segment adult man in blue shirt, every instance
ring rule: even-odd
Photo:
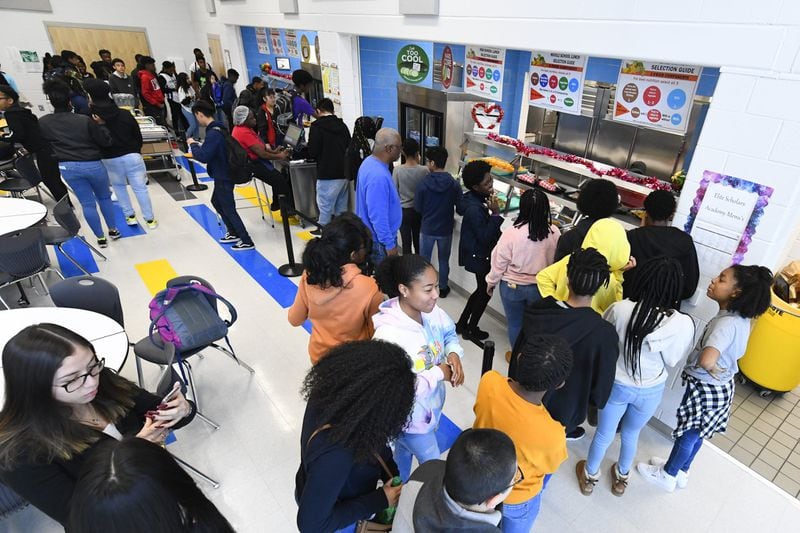
[[[214,187],[211,199],[212,205],[220,216],[226,227],[227,232],[218,242],[225,243],[234,243],[232,247],[234,251],[250,250],[254,248],[254,244],[236,210],[234,195],[234,183],[228,176],[228,169],[226,139],[227,132],[223,123],[214,119],[216,111],[214,105],[204,101],[198,101],[191,109],[199,125],[206,127],[206,137],[202,144],[191,138],[186,141],[191,145],[192,158],[207,164],[207,171],[214,181]]]
[[[399,157],[401,149],[401,137],[395,129],[383,128],[377,132],[372,153],[360,166],[357,178],[356,201],[356,213],[371,230],[373,238],[372,263],[376,268],[386,256],[398,255],[397,236],[402,220],[402,211],[398,192],[393,182],[388,165]]]

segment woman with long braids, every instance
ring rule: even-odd
[[[600,477],[600,464],[608,448],[613,441],[617,427],[621,425],[621,445],[619,459],[610,469],[612,493],[618,496],[624,494],[635,455],[640,431],[655,412],[661,401],[667,378],[667,367],[674,367],[689,353],[694,335],[694,326],[691,318],[677,310],[681,299],[683,274],[678,260],[661,256],[649,260],[638,267],[639,273],[629,288],[630,297],[612,305],[605,311],[604,318],[614,325],[619,337],[620,356],[617,361],[615,380],[606,406],[600,411],[597,429],[590,447],[587,460],[579,461],[576,468],[579,484],[583,494],[590,495]]]
[[[345,152],[345,176],[348,180],[355,181],[361,164],[372,152],[375,136],[377,132],[377,128],[373,119],[367,116],[361,116],[354,122],[353,134],[349,145]]]
[[[560,234],[559,230],[552,222],[549,200],[546,194],[540,189],[529,189],[521,196],[519,213],[513,225],[504,230],[491,255],[491,271],[486,277],[488,295],[492,294],[496,286],[500,284],[500,294],[508,324],[509,346],[513,347],[522,325],[524,309],[533,302],[541,299],[536,280],[539,271],[553,263]],[[506,353],[508,361],[511,353]]]
[[[398,437],[408,420],[414,401],[416,379],[405,351],[395,344],[373,340],[349,342],[334,348],[311,369],[305,379],[302,391],[307,403],[301,431],[301,463],[296,476],[295,498],[298,504],[297,526],[301,533],[329,533],[352,526],[359,520],[368,518],[388,507],[397,505],[402,486],[392,486],[391,481],[398,471],[387,443]]]

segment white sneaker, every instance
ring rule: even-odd
[[[677,488],[681,489],[685,489],[688,485],[689,473],[682,470],[679,470],[676,476],[676,484]],[[649,462],[652,465],[657,466],[663,468],[666,463],[665,459],[658,457],[652,457]]]
[[[670,493],[674,492],[677,484],[676,478],[666,473],[662,467],[644,463],[639,463],[636,468],[642,476],[649,482],[660,487]]]

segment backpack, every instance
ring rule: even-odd
[[[248,168],[250,160],[246,151],[238,141],[232,137],[228,131],[219,127],[210,128],[217,131],[225,138],[228,169],[228,177],[234,184],[244,184],[249,182],[252,178]]]
[[[151,324],[149,330],[150,341],[157,346],[164,346],[156,341],[153,335],[157,332],[162,341],[174,343],[177,352],[186,352],[196,348],[207,346],[216,341],[223,338],[227,341],[228,328],[237,320],[237,312],[230,302],[202,284],[195,282],[173,286],[158,292],[149,303]],[[223,320],[209,301],[209,297],[219,300],[226,306],[231,316],[230,320]]]
[[[238,96],[234,101],[232,105],[232,109],[236,109],[236,107],[241,106],[245,106],[251,109],[251,110],[255,110],[257,107],[256,97],[251,90],[247,89],[241,91]]]
[[[295,95],[292,93],[286,91],[278,93],[273,114],[274,124],[277,132],[281,138],[285,136],[289,124],[296,124],[295,118],[293,112],[293,103]]]

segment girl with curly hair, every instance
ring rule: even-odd
[[[366,519],[390,506],[396,506],[402,486],[391,487],[391,478],[398,472],[387,443],[398,437],[406,424],[414,402],[415,377],[405,352],[395,344],[373,340],[351,342],[335,347],[310,370],[305,379],[302,392],[307,402],[301,433],[301,463],[296,476],[295,498],[298,504],[297,526],[301,533],[327,533],[350,527],[359,520]],[[384,482],[382,487],[377,487],[379,479]]]

